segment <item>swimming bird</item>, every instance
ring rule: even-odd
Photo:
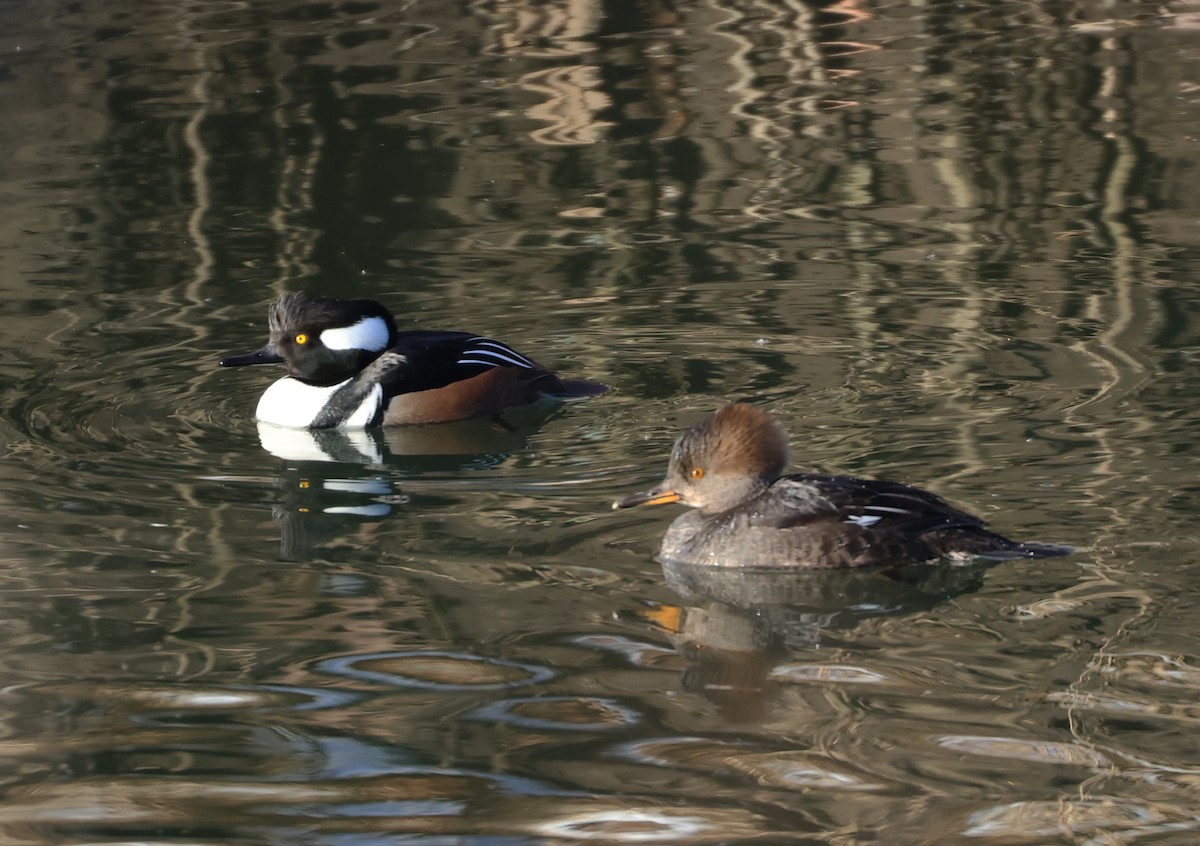
[[[614,502],[614,509],[677,502],[695,509],[675,518],[662,541],[659,556],[662,561],[727,567],[827,569],[898,565],[945,557],[1036,558],[1067,554],[1070,548],[1047,544],[1014,541],[986,529],[984,520],[955,508],[928,491],[897,482],[818,474],[783,474],[789,461],[788,438],[783,428],[768,412],[747,403],[727,404],[681,435],[673,447],[665,480],[656,487]]]
[[[293,428],[363,428],[368,426],[435,423],[491,416],[545,399],[567,400],[598,395],[608,390],[603,384],[583,379],[565,379],[501,341],[467,332],[430,330],[398,331],[393,317],[383,305],[373,300],[313,297],[303,293],[285,293],[269,309],[269,341],[252,353],[225,357],[218,362],[225,367],[283,363],[287,375],[270,385],[257,403],[256,416],[260,421]]]

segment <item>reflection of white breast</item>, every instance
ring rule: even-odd
[[[290,461],[314,461],[348,463],[358,462],[372,464],[382,464],[383,456],[381,447],[366,429],[315,430],[281,426],[259,420],[257,426],[260,442],[267,451],[280,458]]]
[[[269,386],[260,399],[256,411],[257,420],[281,426],[296,428],[309,428],[335,392],[351,379],[326,387],[313,386],[290,377],[284,377]],[[376,383],[358,408],[339,426],[351,428],[362,428],[369,424],[382,399],[382,387]]]

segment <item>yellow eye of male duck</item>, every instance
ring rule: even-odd
[[[306,344],[308,341],[308,335],[304,333],[301,333],[296,335],[294,339],[297,344],[302,345]]]
[[[690,477],[693,479],[699,479],[704,476],[704,472],[703,468],[699,467],[694,467],[690,472]]]

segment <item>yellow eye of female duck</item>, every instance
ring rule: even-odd
[[[703,468],[699,467],[695,467],[691,469],[689,476],[693,479],[699,479],[704,476],[704,472]]]
[[[295,336],[294,340],[297,344],[302,345],[306,344],[308,341],[308,335],[304,333],[300,333]]]

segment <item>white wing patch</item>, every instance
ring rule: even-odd
[[[386,321],[379,316],[370,316],[361,319],[350,326],[327,329],[321,332],[319,340],[327,348],[333,350],[359,350],[382,351],[387,347],[390,335]]]
[[[467,346],[456,363],[460,365],[499,366],[514,366],[529,369],[536,367],[533,362],[503,343],[482,337],[476,337],[469,340]]]
[[[884,519],[880,516],[872,515],[853,515],[848,517],[844,522],[854,524],[860,527],[865,528],[872,526]]]

